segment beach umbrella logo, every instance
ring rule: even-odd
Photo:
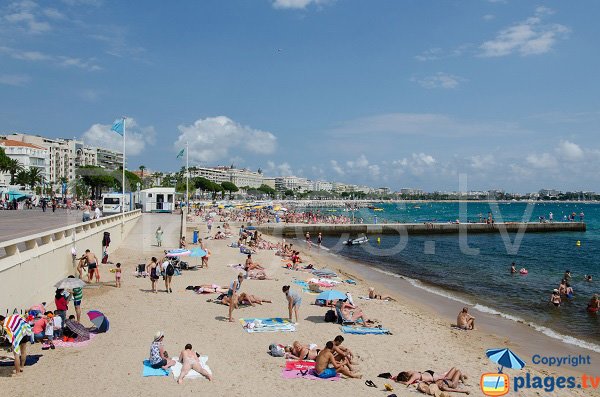
[[[109,331],[109,321],[107,317],[101,312],[94,310],[87,312],[89,320],[93,323],[96,328],[98,333],[103,333]]]
[[[525,366],[525,362],[509,349],[507,347],[502,349],[488,349],[486,352],[486,356],[493,362],[500,365],[497,373],[486,373],[481,376],[480,385],[483,394],[487,396],[502,396],[508,393],[510,388],[510,379],[508,375],[503,373],[504,368],[518,369],[519,370]]]

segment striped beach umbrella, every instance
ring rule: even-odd
[[[486,356],[493,362],[501,366],[499,372],[502,373],[502,369],[505,367],[513,369],[521,369],[525,366],[525,362],[522,360],[509,349],[505,348],[503,349],[488,349],[486,352]]]
[[[179,257],[192,255],[190,254],[193,252],[187,249],[175,249],[168,251],[165,255],[168,257]]]

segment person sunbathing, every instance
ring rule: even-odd
[[[390,296],[384,296],[380,294],[377,294],[374,288],[372,287],[370,287],[368,297],[371,299],[377,299],[381,300],[396,301]]]
[[[253,262],[251,254],[248,254],[247,257],[244,268],[247,272],[253,270],[264,270],[264,268],[257,263]]]
[[[219,231],[215,234],[214,239],[224,239],[226,238],[225,234],[220,231]]]
[[[226,294],[228,291],[228,286],[222,287],[215,284],[202,284],[204,285],[194,286],[193,290],[197,293],[201,294],[202,293],[221,293]]]
[[[342,314],[344,321],[349,322],[356,322],[360,320],[366,325],[364,326],[369,326],[375,322],[367,318],[366,318],[364,314],[360,308],[353,306],[349,304],[344,300],[338,300],[336,305]]]
[[[415,383],[421,382],[430,383],[434,383],[441,380],[452,380],[454,376],[458,373],[460,381],[467,378],[463,375],[461,371],[454,367],[448,371],[440,374],[436,373],[432,370],[422,371],[424,372],[414,371],[402,371],[395,377],[390,378],[399,383],[405,384],[408,386]]]
[[[301,343],[297,341],[294,341],[292,346],[286,346],[285,350],[287,354],[286,353],[286,358],[301,360],[315,360],[320,351],[321,351],[316,344],[310,344],[306,345]]]
[[[466,330],[475,330],[475,318],[468,313],[468,309],[467,307],[463,307],[462,311],[458,314],[457,319],[457,327]]]
[[[182,367],[180,375],[177,381],[178,384],[182,384],[184,378],[192,369],[204,376],[210,381],[214,380],[213,379],[212,375],[202,367],[200,363],[198,354],[192,351],[192,344],[186,344],[184,350],[180,353],[179,360],[182,364]]]

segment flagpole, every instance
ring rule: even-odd
[[[189,212],[189,162],[189,157],[188,142],[186,142],[186,208],[188,214]]]
[[[122,117],[123,121],[123,154],[122,175],[122,224],[124,224],[125,196],[125,162],[126,158],[125,147],[125,136],[126,132],[125,121],[126,117]]]

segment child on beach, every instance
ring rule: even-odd
[[[121,263],[117,263],[116,265],[115,274],[115,286],[118,288],[122,287],[121,286]]]

